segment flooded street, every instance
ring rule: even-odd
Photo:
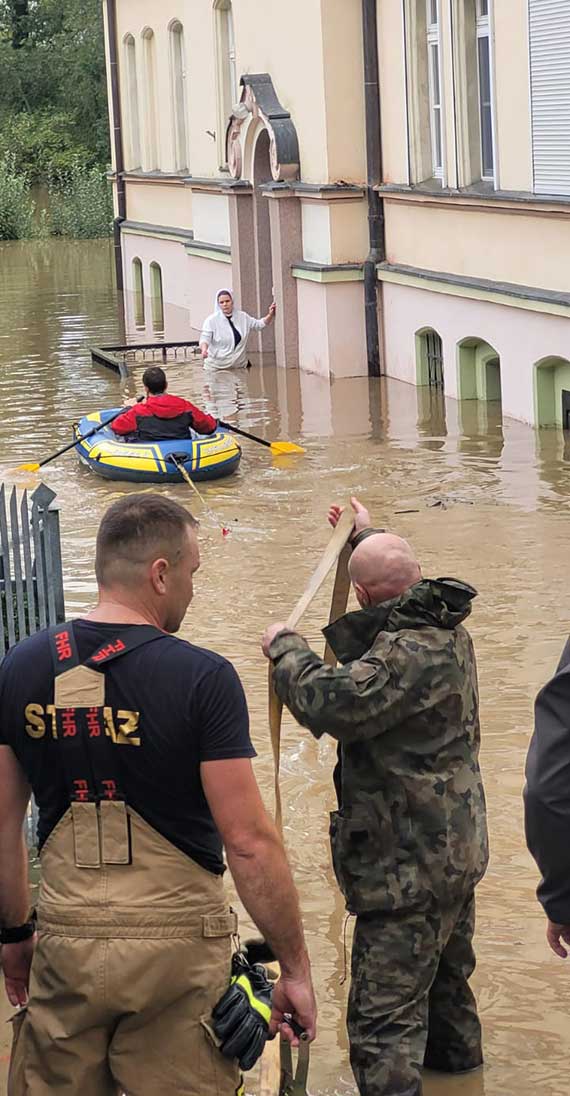
[[[312,572],[328,537],[325,517],[329,502],[359,494],[376,521],[411,539],[427,576],[452,575],[473,584],[479,591],[470,624],[478,655],[481,693],[482,761],[489,806],[492,857],[489,872],[479,891],[476,987],[484,1023],[487,1066],[484,1074],[457,1080],[426,1079],[427,1096],[568,1096],[570,1069],[570,970],[546,949],[543,915],[535,899],[536,871],[524,846],[521,791],[535,692],[553,671],[570,628],[568,568],[570,472],[560,431],[536,431],[501,417],[496,404],[458,403],[396,381],[340,380],[331,385],[317,376],[260,370],[207,377],[198,363],[169,367],[170,390],[194,400],[207,411],[269,438],[290,438],[307,448],[305,457],[272,460],[263,448],[246,442],[238,475],[200,486],[208,504],[233,531],[227,540],[199,509],[186,484],[157,488],[191,507],[201,521],[202,564],[194,602],[180,634],[230,657],[242,677],[250,706],[257,772],[268,804],[272,809],[272,761],[267,723],[266,668],[258,640],[267,621],[285,619]],[[34,487],[40,478],[12,474],[9,468],[22,461],[39,460],[71,439],[71,423],[85,413],[119,404],[125,391],[135,392],[111,372],[91,364],[89,347],[120,340],[112,280],[112,247],[106,242],[51,241],[0,245],[0,463],[6,482]],[[301,896],[320,1009],[320,1033],[312,1054],[310,1092],[324,1096],[354,1094],[344,1027],[347,985],[342,985],[344,909],[333,878],[328,849],[328,812],[333,806],[333,742],[318,743],[289,719],[284,725],[283,794],[287,845]],[[97,478],[70,453],[46,467],[41,478],[57,492],[61,513],[67,615],[83,614],[94,598],[93,558],[95,529],[107,503],[136,487]],[[319,650],[331,592],[330,582],[310,607],[300,629]]]

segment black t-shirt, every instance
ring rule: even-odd
[[[164,837],[205,868],[216,874],[223,873],[222,843],[203,791],[200,776],[200,762],[256,756],[250,738],[247,705],[241,682],[233,666],[221,656],[171,636],[164,636],[110,661],[105,668],[105,701],[117,731],[115,746],[120,783],[129,805]],[[11,746],[32,787],[39,809],[39,845],[43,843],[69,806],[58,741],[52,736],[54,677],[48,634],[42,631],[11,648],[0,668],[0,744]],[[80,620],[73,622],[79,657],[82,662],[121,631],[124,626]]]

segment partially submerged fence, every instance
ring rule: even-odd
[[[59,518],[59,508],[54,504],[55,492],[42,484],[29,496],[25,489],[19,497],[15,487],[8,496],[4,484],[0,488],[0,602],[2,627],[0,631],[0,660],[13,644],[44,627],[63,621],[65,614]]]
[[[177,362],[191,361],[201,353],[198,341],[192,340],[187,340],[182,342],[167,342],[117,345],[102,347],[92,347],[91,352],[92,362],[103,365],[124,377],[128,376],[129,366],[139,364]]]

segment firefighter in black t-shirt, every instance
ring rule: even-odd
[[[19,1017],[9,1096],[80,1092],[82,1096],[111,1096],[122,1090],[141,1096],[230,1096],[242,1090],[237,1062],[222,1056],[211,1037],[211,1012],[229,982],[231,939],[238,926],[223,891],[223,847],[241,899],[281,963],[282,975],[274,990],[270,1029],[295,1039],[283,1016],[290,1013],[314,1039],[316,1011],[297,898],[281,841],[263,807],[253,772],[246,701],[235,669],[222,657],[174,638],[191,599],[199,555],[194,519],[184,508],[157,495],[132,495],[115,502],[104,517],[97,537],[96,566],[100,602],[87,617],[37,634],[11,650],[0,668],[0,915],[3,969],[10,1003],[28,1008]],[[38,804],[42,880],[36,922],[29,920],[26,849],[21,834],[31,788]]]

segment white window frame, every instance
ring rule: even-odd
[[[476,0],[476,21],[477,55],[476,59],[480,134],[481,176],[482,181],[492,181],[496,187],[496,158],[495,133],[494,88],[493,55],[491,33],[491,0]],[[489,91],[490,101],[489,105],[491,125],[491,144],[492,170],[491,174],[485,174],[483,139],[483,108],[480,72],[479,43],[483,39],[487,39],[489,74]]]
[[[429,108],[433,177],[443,181],[444,144],[443,135],[443,93],[442,82],[440,19],[439,0],[426,0],[427,54],[429,100]],[[432,61],[434,51],[436,51],[439,92],[439,102],[435,104],[434,67]],[[438,136],[441,163],[437,163],[436,149]],[[435,3],[437,22],[433,24],[432,17],[432,10]]]

